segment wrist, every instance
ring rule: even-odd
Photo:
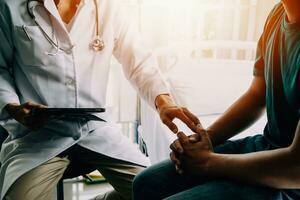
[[[212,152],[208,157],[206,165],[206,169],[205,170],[208,175],[212,175],[213,176],[217,174],[219,165],[218,161],[219,159],[219,154]]]
[[[173,100],[169,94],[160,94],[162,95],[158,95],[155,100],[155,105],[157,110],[159,111],[166,107],[176,107],[176,105]]]
[[[206,130],[207,133],[213,147],[217,146],[217,145],[221,144],[221,143],[217,141],[217,139],[215,135],[215,130],[212,129],[214,128],[208,127]]]

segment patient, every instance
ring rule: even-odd
[[[252,84],[242,97],[227,110],[222,117],[205,130],[199,126],[197,133],[189,137],[181,132],[177,134],[178,138],[171,146],[171,159],[149,168],[136,177],[133,186],[135,200],[156,200],[160,199],[179,200],[192,200],[196,199],[207,200],[243,199],[258,200],[267,200],[300,199],[300,125],[299,121],[300,113],[300,9],[299,0],[283,0],[271,11],[258,45],[257,57],[254,68],[254,76]],[[266,107],[268,117],[268,121],[263,134],[236,141],[226,141],[248,127],[260,117]]]

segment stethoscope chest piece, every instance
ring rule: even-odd
[[[98,36],[92,41],[92,42],[90,46],[91,46],[91,48],[95,51],[101,51],[105,48],[105,44],[103,40],[103,39]]]

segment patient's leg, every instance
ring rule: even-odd
[[[197,185],[191,178],[184,176],[179,175],[176,171],[173,163],[169,160],[163,162],[156,165],[150,167],[146,170],[140,173],[135,179],[133,185],[133,200],[147,200],[162,199],[190,188]]]
[[[196,186],[188,190],[179,193],[165,199],[166,200],[228,200],[242,199],[247,200],[275,200],[292,199],[285,191],[281,190],[264,187],[250,185],[232,181],[228,180],[213,180],[215,181],[210,181],[204,184]]]
[[[176,172],[174,164],[169,160],[168,160],[157,165],[150,167],[140,174],[135,178],[133,186],[134,200],[161,199],[168,197],[192,188],[197,186],[205,184],[214,180],[213,178],[195,177],[180,175]],[[270,148],[270,146],[262,135],[251,137],[236,141],[229,141],[215,148],[216,153],[234,154],[241,153],[246,153],[265,150]]]

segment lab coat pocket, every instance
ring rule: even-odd
[[[21,62],[20,64],[31,67],[47,66],[51,63],[56,60],[60,57],[59,53],[56,49],[51,43],[50,40],[56,41],[55,35],[51,26],[43,26],[42,30],[39,26],[31,26],[24,25],[20,26],[14,26],[14,39],[16,50],[17,59]]]

